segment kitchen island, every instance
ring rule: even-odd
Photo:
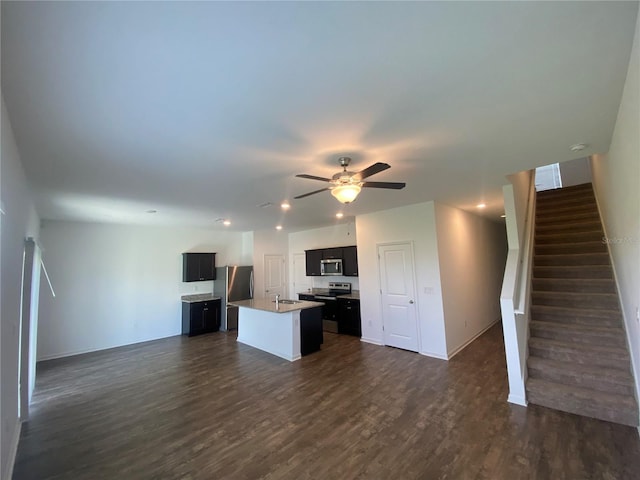
[[[233,302],[231,303],[239,308],[238,327],[238,336],[237,341],[250,346],[291,361],[299,360],[301,356],[319,350],[322,342],[322,303],[310,301],[279,300],[278,304],[269,299],[252,299]]]

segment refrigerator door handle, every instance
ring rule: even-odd
[[[250,275],[250,298],[253,299],[254,295],[253,296],[254,282],[254,273],[252,268]]]

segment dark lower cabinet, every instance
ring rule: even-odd
[[[302,356],[318,351],[323,341],[322,316],[322,307],[316,307],[307,309],[301,310],[300,315],[301,353]]]
[[[360,300],[337,298],[337,311],[338,333],[352,335],[361,337]]]
[[[192,336],[217,331],[220,329],[221,317],[221,300],[209,300],[211,301],[195,302],[192,303],[182,302],[182,334]]]

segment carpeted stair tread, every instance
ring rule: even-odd
[[[597,241],[603,243],[603,239],[604,235],[601,229],[594,229],[582,232],[575,232],[573,231],[560,233],[540,234],[536,235],[535,238],[536,245],[560,244],[575,243],[579,243],[587,241]]]
[[[594,196],[588,197],[570,198],[562,200],[556,199],[544,201],[537,200],[536,204],[536,215],[544,215],[567,211],[598,211],[598,207],[595,203]]]
[[[607,253],[607,245],[600,240],[593,241],[587,241],[568,243],[544,244],[536,244],[535,249],[535,254],[545,255],[556,254],[570,254],[593,253]]]
[[[565,363],[538,357],[530,356],[527,362],[529,378],[536,378],[552,382],[586,388],[623,395],[634,395],[634,380],[630,371],[621,370],[589,365],[573,364],[569,369]]]
[[[546,278],[538,278],[534,272],[534,277],[532,280],[532,289],[541,292],[545,291],[556,292],[595,293],[605,293],[616,294],[616,288],[615,283],[612,278]]]
[[[613,280],[613,271],[610,265],[575,265],[571,266],[563,265],[534,266],[533,271],[534,278],[543,279],[541,278],[558,279],[602,279]]]
[[[608,253],[579,253],[577,254],[561,254],[539,255],[534,255],[534,266],[540,266],[565,265],[567,266],[602,265],[610,265]]]
[[[631,426],[638,426],[638,411],[633,397],[602,392],[543,380],[530,377],[527,381],[526,387],[528,399],[531,403],[567,412]]]
[[[608,293],[589,293],[539,291],[533,290],[531,294],[533,304],[538,305],[546,305],[582,309],[605,310],[619,310],[619,302],[616,294]]]
[[[530,337],[529,341],[530,351],[530,355],[558,361],[563,361],[571,364],[576,363],[580,364],[605,367],[628,371],[630,363],[630,358],[626,348],[597,345],[598,346],[572,343],[536,337]]]
[[[603,346],[607,346],[625,348],[626,342],[624,331],[621,327],[615,326],[590,326],[549,321],[530,321],[531,337],[542,338],[574,344]]]
[[[558,323],[571,323],[583,325],[620,327],[622,318],[620,310],[603,310],[581,309],[570,308],[542,305],[531,305],[531,321],[550,321]]]
[[[567,212],[560,214],[547,215],[536,219],[536,224],[540,226],[547,226],[555,224],[578,223],[581,221],[598,220],[599,216],[597,211],[593,212],[582,212],[578,213],[574,212]]]
[[[587,219],[585,220],[581,220],[557,224],[543,225],[537,225],[535,228],[536,235],[543,234],[576,233],[577,232],[590,231],[601,227],[599,219]]]

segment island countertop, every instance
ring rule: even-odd
[[[228,303],[231,305],[265,311],[275,313],[285,313],[317,307],[321,307],[325,304],[321,302],[307,301],[302,301],[296,300],[295,303],[285,303],[281,300],[276,308],[276,302],[270,299],[262,298],[264,299],[253,299],[237,301]]]

